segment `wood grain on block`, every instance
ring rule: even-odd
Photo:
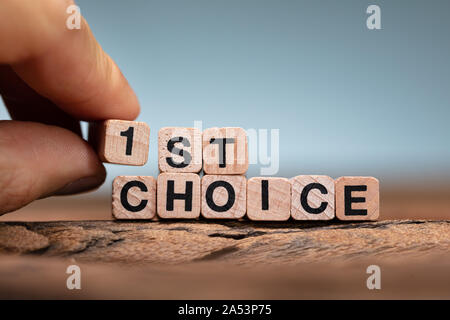
[[[203,131],[203,169],[206,174],[245,174],[248,169],[248,149],[247,138],[245,130],[241,128],[226,127],[224,128],[210,128]]]
[[[285,221],[289,219],[290,215],[291,189],[291,185],[288,179],[275,177],[253,177],[248,180],[247,185],[247,215],[250,220],[261,221]]]
[[[206,175],[202,177],[201,186],[201,199],[202,203],[201,212],[203,217],[211,219],[238,219],[243,217],[246,212],[246,187],[247,181],[245,176],[233,175]]]
[[[373,177],[342,177],[337,179],[335,183],[336,199],[336,217],[341,220],[368,220],[373,221],[378,219],[379,215],[379,181]]]
[[[193,173],[197,173],[201,171],[202,167],[202,134],[200,130],[196,128],[188,128],[166,127],[160,129],[158,135],[158,161],[160,172]]]
[[[112,209],[113,217],[117,219],[151,219],[155,217],[156,213],[156,179],[150,176],[118,176],[113,180],[112,195]]]
[[[142,166],[146,163],[148,158],[149,142],[150,129],[146,123],[141,122],[118,120],[109,120],[98,123],[91,123],[90,134],[89,139],[95,147],[100,158],[104,162],[119,164]]]
[[[335,216],[335,181],[331,177],[322,175],[300,175],[291,179],[292,190],[291,205],[291,216],[296,220],[332,220]]]
[[[159,217],[163,218],[186,219],[192,219],[200,217],[200,208],[201,204],[200,197],[200,179],[199,175],[192,173],[162,173],[158,176],[157,187],[157,212]]]

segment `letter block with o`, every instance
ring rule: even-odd
[[[245,216],[246,210],[246,193],[247,181],[245,176],[235,175],[204,175],[201,181],[201,212],[202,216],[208,219],[239,219]]]

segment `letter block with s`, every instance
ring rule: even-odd
[[[151,219],[155,217],[156,213],[156,179],[150,176],[118,176],[113,180],[112,195],[112,212],[115,219]]]
[[[197,173],[201,171],[202,167],[202,134],[200,130],[196,128],[190,128],[166,127],[160,129],[158,135],[158,164],[161,172],[180,173]]]

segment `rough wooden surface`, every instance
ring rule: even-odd
[[[35,223],[0,223],[0,297],[62,298],[237,298],[450,298],[450,221],[417,221],[407,220],[352,223],[333,222],[281,223],[257,223],[246,221],[184,221],[136,222],[57,222]],[[65,267],[73,263],[81,265],[83,272],[83,290],[71,292],[65,288]],[[378,264],[382,270],[382,291],[369,291],[366,286],[366,267],[372,264]]]

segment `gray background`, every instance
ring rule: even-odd
[[[118,64],[137,94],[143,109],[139,119],[152,127],[149,163],[143,167],[108,165],[108,182],[99,192],[110,192],[110,182],[117,174],[157,175],[157,130],[164,126],[193,126],[194,120],[203,120],[203,128],[217,126],[237,126],[245,128],[280,128],[280,176],[290,177],[299,174],[325,174],[335,177],[343,175],[372,175],[387,183],[409,178],[422,179],[427,177],[446,179],[450,170],[450,157],[448,121],[450,117],[450,39],[450,1],[367,1],[209,0],[132,0],[128,1],[78,0],[78,4],[100,43]],[[366,9],[371,3],[381,6],[382,30],[368,30],[366,26]],[[248,176],[259,175],[259,165],[251,165]],[[0,118],[8,118],[6,111],[1,110]]]

